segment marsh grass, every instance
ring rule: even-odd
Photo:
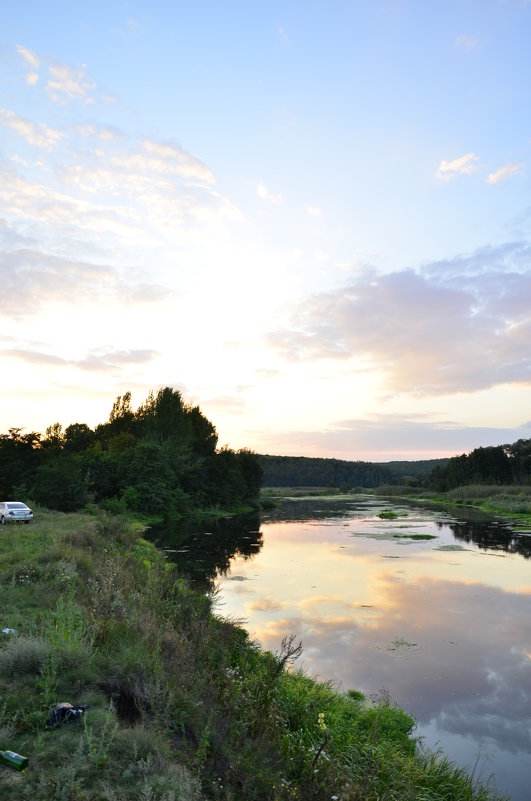
[[[17,629],[17,635],[0,635],[0,746],[28,755],[31,763],[22,776],[0,767],[0,798],[4,801],[228,801],[323,801],[336,795],[342,801],[418,801],[494,801],[497,797],[439,755],[426,755],[411,736],[414,721],[384,694],[372,701],[355,691],[345,694],[294,669],[300,646],[289,636],[277,654],[262,651],[237,624],[212,615],[213,598],[194,592],[137,529],[111,515],[47,513],[41,509],[31,527],[25,527],[15,543],[0,536],[0,585],[3,596],[2,623]],[[65,700],[89,705],[83,720],[53,730],[44,724],[52,705]]]
[[[385,520],[392,520],[397,518],[398,517],[398,513],[396,511],[392,510],[383,510],[378,513],[378,517]]]
[[[531,485],[493,485],[471,484],[461,486],[446,492],[400,486],[380,486],[374,490],[374,494],[394,498],[402,497],[410,502],[420,501],[425,504],[432,502],[438,505],[446,505],[460,507],[469,507],[492,516],[505,517],[518,523],[531,526]]]
[[[496,514],[513,516],[517,518],[531,518],[531,486],[523,485],[467,485],[449,491],[444,495],[451,503],[471,505]]]

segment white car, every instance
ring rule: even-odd
[[[21,502],[13,501],[0,502],[0,524],[4,525],[9,522],[13,522],[22,521],[28,524],[33,518],[33,512],[27,505]]]

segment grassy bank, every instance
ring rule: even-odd
[[[288,801],[377,801],[493,801],[498,797],[441,757],[421,753],[410,734],[414,721],[385,697],[369,702],[358,693],[339,693],[293,669],[298,644],[288,637],[278,655],[260,651],[241,628],[212,614],[214,599],[195,593],[131,522],[105,514],[60,514],[38,510],[34,524],[4,527],[0,532],[1,628],[15,629],[16,633],[0,634],[0,749],[10,749],[29,757],[29,766],[23,774],[0,766],[1,801],[207,801]],[[84,719],[53,730],[45,727],[50,708],[59,701],[89,705]]]
[[[515,527],[531,528],[531,486],[523,485],[466,485],[444,492],[437,492],[429,490],[419,490],[415,488],[396,486],[380,486],[375,492],[379,495],[390,497],[401,497],[422,502],[427,502],[456,507],[467,507],[484,513],[491,516],[504,518],[512,522]]]

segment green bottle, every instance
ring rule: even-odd
[[[19,771],[23,771],[27,767],[28,763],[28,758],[20,755],[14,752],[9,750],[0,751],[0,764],[8,765]]]

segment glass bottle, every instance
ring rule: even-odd
[[[28,763],[28,758],[20,755],[12,751],[8,750],[2,751],[0,749],[0,764],[8,765],[19,771],[23,771],[27,767]]]

